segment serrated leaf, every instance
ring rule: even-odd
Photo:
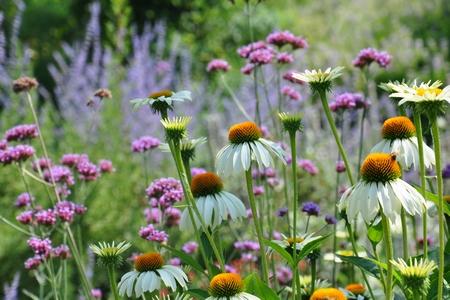
[[[274,290],[273,290],[262,281],[257,274],[253,273],[249,275],[244,279],[244,281],[245,291],[260,298],[260,299],[269,300],[280,300],[279,296],[278,296]]]

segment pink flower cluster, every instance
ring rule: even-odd
[[[228,72],[230,69],[231,68],[229,64],[226,60],[220,59],[214,59],[210,61],[207,66],[207,72],[215,72],[219,71]]]
[[[32,201],[34,200],[32,196],[28,193],[21,193],[16,199],[15,206],[19,208],[24,207],[30,206]]]
[[[86,159],[84,159],[77,163],[77,169],[76,167],[80,179],[86,181],[95,181],[100,175],[99,168],[93,163]]]
[[[281,89],[281,93],[287,97],[289,99],[295,101],[297,101],[301,99],[301,96],[299,92],[298,92],[293,88],[289,86],[283,86]]]
[[[352,63],[355,67],[362,68],[369,66],[372,62],[376,62],[380,67],[385,68],[391,63],[392,59],[391,55],[388,52],[384,51],[380,51],[376,49],[372,48],[365,48],[360,51],[357,56],[353,61]]]
[[[56,224],[58,218],[63,222],[72,223],[75,215],[82,215],[88,210],[84,205],[75,203],[68,201],[60,201],[51,209],[38,209],[35,211],[27,210],[19,214],[15,219],[22,224],[27,225],[33,225],[52,226]]]
[[[149,136],[143,136],[133,141],[131,147],[132,151],[136,153],[143,153],[149,150],[155,149],[156,148],[160,145],[160,141],[157,138]]]
[[[334,112],[343,111],[353,109],[368,108],[370,105],[370,103],[364,99],[363,95],[359,93],[354,93],[346,92],[340,94],[336,97],[334,101],[329,104],[330,109]]]
[[[288,45],[292,46],[293,49],[301,49],[309,47],[307,42],[304,38],[296,36],[292,33],[288,31],[275,31],[268,35],[266,39],[267,43],[275,45],[279,47],[284,47],[282,46]]]
[[[234,243],[235,250],[236,249],[242,251],[258,251],[260,248],[259,243],[254,241],[248,240],[244,240],[242,241],[238,241]]]
[[[266,168],[263,170],[256,170],[252,171],[252,177],[256,179],[266,180],[270,187],[274,187],[278,185],[279,184],[279,180],[276,173],[276,170],[272,168]]]
[[[47,159],[43,157],[38,159],[32,163],[32,169],[36,172],[38,172],[40,170],[42,171],[47,169],[51,167],[53,164],[51,160],[52,159]]]
[[[186,243],[182,246],[182,251],[188,254],[192,254],[196,252],[199,246],[195,241],[190,241]]]
[[[292,279],[294,277],[290,268],[285,266],[279,266],[276,270],[276,277],[280,285],[288,285]]]
[[[21,124],[23,125],[18,125],[6,131],[5,136],[6,141],[10,142],[13,141],[20,141],[32,139],[38,136],[39,134],[38,130],[36,125],[32,124]]]
[[[147,223],[151,223],[155,224],[158,223],[162,223],[162,220],[165,219],[165,226],[170,227],[172,227],[178,225],[181,217],[181,211],[178,209],[173,207],[169,207],[163,210],[163,212],[160,208],[156,208],[155,207],[151,208],[145,208],[144,213]]]
[[[33,257],[27,259],[24,264],[25,268],[29,270],[37,268],[42,262],[50,257],[53,257],[63,259],[68,259],[71,255],[68,246],[63,244],[58,246],[54,248],[52,246],[52,241],[47,238],[43,239],[36,237],[31,237],[27,242],[28,245],[34,253]]]
[[[63,185],[71,186],[75,184],[74,176],[73,176],[72,172],[68,167],[64,166],[56,165],[44,171],[43,176],[45,181],[46,181],[50,183],[52,182],[52,175],[55,182],[56,183],[65,184]]]
[[[183,192],[182,187],[180,181],[173,178],[161,178],[153,181],[150,186],[146,189],[146,193],[149,199],[150,207],[158,207],[167,208],[171,206],[176,202],[182,201],[183,196]]]
[[[28,145],[19,145],[12,147],[8,147],[4,150],[0,150],[0,164],[6,165],[10,164],[14,162],[22,162],[28,159],[34,155],[35,151],[33,147]]]
[[[319,172],[319,170],[315,164],[310,160],[304,159],[302,159],[298,161],[298,166],[308,173],[313,176],[318,174]]]
[[[150,224],[145,227],[141,227],[139,231],[139,233],[140,237],[149,241],[155,242],[162,243],[166,242],[168,239],[168,235],[166,232],[155,229],[153,225],[151,224]]]

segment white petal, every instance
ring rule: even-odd
[[[162,280],[167,287],[170,287],[174,292],[176,289],[176,283],[175,279],[171,273],[164,269],[157,269],[156,271],[160,276]]]

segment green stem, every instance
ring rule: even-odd
[[[415,112],[413,114],[414,122],[416,129],[416,134],[418,143],[419,161],[419,173],[421,185],[419,190],[421,195],[425,198],[426,192],[426,174],[424,158],[423,136],[422,125],[421,117],[419,113]],[[427,230],[427,212],[425,209],[422,215],[423,231],[423,249],[424,253],[423,255],[425,259],[428,257],[428,253]]]
[[[337,129],[330,110],[328,104],[325,91],[320,91],[319,94],[324,112],[325,112],[326,117],[332,132],[339,150],[340,155],[341,155],[344,162],[346,168],[346,172],[351,185],[354,186],[355,182],[352,175],[351,170],[350,164],[348,160],[347,155],[342,143]]]
[[[316,272],[316,259],[314,258],[312,259],[311,260],[311,293],[313,293],[315,289]]]
[[[387,270],[386,279],[385,294],[386,300],[392,300],[393,298],[392,290],[393,286],[393,267],[391,261],[393,258],[393,249],[391,233],[390,227],[390,223],[386,216],[385,216],[383,212],[382,213],[382,222],[383,226],[384,238],[386,250],[386,258]]]
[[[110,264],[107,268],[108,274],[108,278],[110,285],[112,294],[113,294],[115,300],[120,300],[120,299],[117,287],[116,277],[114,267],[114,265]]]
[[[174,156],[175,161],[180,178],[180,179],[186,199],[191,207],[193,212],[195,216],[199,221],[204,232],[210,244],[214,254],[220,266],[220,270],[224,270],[224,263],[214,240],[210,233],[206,224],[196,205],[188,180],[181,156],[181,152],[178,145],[174,145],[174,143],[170,142],[172,152]],[[197,232],[196,226],[194,221],[193,223],[194,227]],[[202,245],[202,241],[200,239],[198,244]]]
[[[257,211],[255,198],[253,192],[253,181],[252,177],[251,168],[245,171],[246,183],[248,196],[249,198],[249,202],[251,209],[253,217],[254,224],[257,235],[258,240],[260,247],[259,251],[262,264],[262,273],[263,279],[266,284],[269,284],[268,268],[267,259],[265,253],[265,246],[264,246],[262,230],[261,231],[259,216]]]
[[[402,233],[403,251],[403,257],[406,261],[407,260],[409,256],[408,253],[408,235],[406,217],[406,213],[403,207],[401,209],[401,219]]]
[[[292,205],[293,215],[292,236],[294,239],[294,244],[296,246],[297,230],[297,222],[298,200],[299,197],[298,194],[297,166],[296,159],[297,153],[296,140],[296,136],[295,132],[289,132],[292,162],[291,164],[292,172],[292,180],[293,194]],[[295,279],[298,277],[298,268],[296,263],[297,259],[297,250],[294,245],[293,257],[294,264],[293,277]],[[295,300],[297,296],[296,281],[297,280],[292,280],[292,287],[294,298]]]
[[[437,185],[438,205],[438,211],[439,233],[439,253],[438,284],[437,299],[443,299],[444,272],[444,268],[445,262],[444,258],[445,242],[444,214],[443,209],[444,205],[443,192],[443,179],[442,175],[441,154],[441,149],[439,131],[436,118],[432,119],[434,120],[430,120],[432,124],[432,134],[435,154],[436,164]],[[424,246],[426,242],[424,239]]]
[[[358,157],[358,164],[357,173],[359,174],[359,171],[361,166],[362,160],[362,156],[364,145],[364,123],[366,118],[367,112],[367,108],[363,108],[363,112],[361,117],[360,132],[359,140]],[[358,176],[359,179],[359,175]]]
[[[255,106],[255,116],[256,124],[259,126],[261,126],[261,121],[260,102],[258,90],[257,77],[257,72],[256,67],[253,71],[254,86],[254,90],[255,100],[256,101]]]
[[[222,74],[221,73],[221,78],[223,85],[227,91],[230,95],[233,101],[239,110],[247,120],[251,121],[252,119],[248,114],[243,106],[237,97],[234,92],[230,87],[227,82],[224,75]]]
[[[57,286],[56,279],[53,268],[52,260],[51,259],[47,261],[44,261],[44,265],[48,273],[50,283],[52,290],[53,295],[53,299],[58,300],[59,300],[59,295]]]
[[[384,290],[386,286],[386,284],[384,275],[384,271],[382,267],[378,265],[379,272],[380,276],[380,280],[382,284],[383,288]],[[380,260],[379,256],[377,252],[376,245],[375,243],[371,243],[375,259],[378,261],[380,261]]]

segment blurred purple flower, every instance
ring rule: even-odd
[[[5,136],[6,141],[10,142],[13,141],[18,141],[29,140],[34,138],[38,136],[38,130],[36,125],[34,124],[21,124],[23,125],[18,125],[6,131]]]
[[[160,141],[156,138],[149,136],[143,136],[133,141],[131,147],[133,152],[140,153],[146,152],[146,151],[157,148],[160,144]]]
[[[302,159],[298,161],[298,166],[308,173],[313,176],[317,175],[319,172],[319,170],[314,163],[310,160],[304,159]]]
[[[207,72],[217,72],[219,71],[228,72],[230,69],[231,68],[229,64],[226,60],[220,59],[214,59],[210,61],[207,66]]]
[[[320,207],[317,203],[310,201],[309,202],[305,202],[302,207],[302,212],[305,212],[307,215],[312,216],[318,216],[320,212]]]

